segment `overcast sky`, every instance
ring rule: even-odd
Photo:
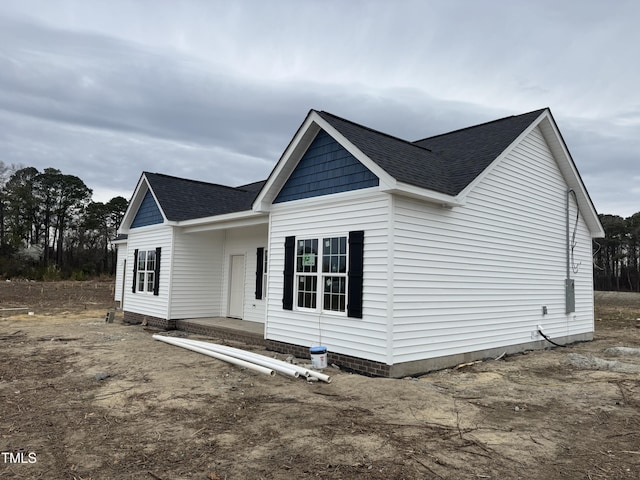
[[[514,114],[550,107],[598,212],[627,216],[640,211],[640,2],[634,0],[514,0],[314,1],[96,0],[7,0],[0,2],[0,161],[39,168],[53,167],[81,178],[94,192],[94,201],[106,201],[117,194],[129,198],[142,171],[151,171],[235,186],[266,178],[310,109],[324,110],[410,141]]]

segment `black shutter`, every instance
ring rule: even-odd
[[[133,270],[132,289],[132,293],[136,292],[137,273],[138,257],[138,249],[134,250]]]
[[[364,231],[353,231],[349,233],[349,257],[348,261],[349,265],[348,278],[348,300],[347,311],[348,317],[362,318],[363,277],[363,249]]]
[[[257,250],[256,260],[257,262],[256,274],[255,291],[255,299],[262,300],[263,283],[264,265],[264,248],[260,246]]]
[[[288,310],[293,310],[293,298],[294,276],[295,254],[295,237],[290,236],[285,238],[285,247],[284,270],[284,280],[283,303],[283,309]]]
[[[160,273],[161,248],[162,247],[157,247],[156,250],[155,260],[154,279],[153,295],[157,296],[159,295]]]

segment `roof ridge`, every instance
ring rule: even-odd
[[[261,183],[263,183],[267,181],[267,179],[261,179],[263,180],[258,180],[248,183],[240,185],[234,188],[241,189],[243,188]]]
[[[146,176],[149,174],[159,176],[170,179],[183,181],[192,183],[196,183],[209,186],[220,187],[237,191],[250,193],[249,191],[241,188],[251,184],[246,184],[241,186],[235,187],[218,183],[208,182],[201,180],[196,180],[162,173],[154,172],[149,172],[145,171],[142,173]]]
[[[388,138],[402,142],[408,145],[422,149],[431,152],[430,149],[419,145],[415,145],[414,142],[380,131],[364,125],[358,123],[344,118],[323,110],[324,111],[316,111],[317,113],[322,114],[328,115],[334,118],[345,122],[368,131],[376,134],[384,136]]]
[[[423,141],[433,139],[439,137],[445,136],[464,131],[484,126],[495,123],[501,122],[507,120],[516,118],[521,117],[535,113],[541,113],[546,110],[550,108],[546,107],[541,109],[535,110],[521,114],[517,115],[512,115],[474,125],[469,126],[454,130],[431,136],[422,138],[411,142],[415,144]]]

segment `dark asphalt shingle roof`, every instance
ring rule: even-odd
[[[437,191],[449,193],[452,189],[450,185],[445,166],[441,160],[428,149],[412,143],[363,126],[336,116],[327,112],[316,112],[337,130],[375,163],[397,180],[403,182]]]
[[[346,120],[326,112],[316,112],[373,161],[398,181],[430,190],[450,195],[457,195],[502,153],[545,109],[520,115],[508,117],[502,119],[413,142],[400,139]]]
[[[157,173],[143,172],[168,220],[173,221],[179,221],[250,210],[254,200],[264,183],[263,181],[245,185],[237,188],[204,182],[180,178]]]
[[[516,116],[512,116],[413,142],[416,145],[429,149],[445,163],[449,181],[453,188],[454,195],[459,193],[512,144],[520,134],[528,128],[546,109],[542,109]]]
[[[513,116],[412,142],[377,131],[323,111],[316,112],[381,168],[398,181],[426,189],[454,196],[458,194],[496,159],[546,109],[542,109],[521,115]],[[255,199],[267,180],[255,182],[237,187],[233,187],[180,178],[162,174],[145,172],[146,177],[168,220],[173,221],[187,220],[250,210]]]

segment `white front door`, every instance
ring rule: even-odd
[[[243,317],[244,293],[245,260],[244,255],[231,255],[231,268],[229,302],[229,312],[227,316],[242,319]]]

